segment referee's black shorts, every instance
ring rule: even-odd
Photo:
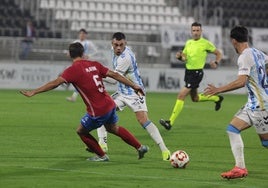
[[[186,68],[185,73],[185,75],[184,79],[185,83],[185,87],[188,88],[194,89],[199,87],[199,85],[202,80],[204,73],[203,74],[203,69],[191,70],[187,70]]]

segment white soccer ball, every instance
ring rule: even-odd
[[[189,156],[186,152],[182,150],[177,150],[179,151],[176,151],[171,155],[170,160],[171,165],[175,168],[185,168],[186,166],[189,162]]]

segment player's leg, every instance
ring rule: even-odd
[[[241,111],[237,113],[236,118],[235,116],[227,127],[227,132],[229,139],[231,148],[235,161],[235,166],[232,170],[225,172],[222,173],[221,176],[228,179],[240,178],[248,175],[248,172],[245,165],[244,152],[244,145],[240,132],[250,127],[248,122],[249,120],[247,116],[246,111],[241,110]]]
[[[259,136],[262,146],[266,148],[267,150],[268,148],[268,133],[264,133],[266,134],[259,134]]]
[[[108,161],[109,159],[108,157],[102,149],[95,138],[90,134],[88,129],[81,125],[79,125],[77,129],[77,134],[78,134],[80,138],[92,152],[96,153],[99,158],[104,160],[98,160],[100,161]],[[89,160],[93,159],[94,158],[89,158]],[[96,161],[98,161],[97,160],[93,160]]]
[[[148,119],[148,116],[147,111],[148,111],[146,102],[146,98],[145,96],[141,97],[137,96],[131,96],[127,97],[122,97],[122,101],[130,108],[131,108],[134,113],[135,113],[137,121],[138,121],[148,133],[155,142],[157,144],[158,144],[162,152],[163,161],[164,160],[168,160],[170,156],[170,152],[165,145],[165,144],[159,131],[155,124]]]
[[[113,134],[119,137],[125,142],[136,149],[138,152],[138,159],[139,159],[143,158],[145,153],[148,152],[149,148],[147,146],[141,145],[141,144],[134,135],[133,135],[126,129],[124,127],[118,126],[115,124],[105,124],[105,127],[108,132]]]
[[[104,117],[106,123],[103,123],[107,131],[119,137],[128,144],[133,147],[138,151],[138,159],[140,159],[144,157],[144,155],[149,149],[148,147],[140,144],[140,143],[135,136],[131,134],[128,130],[120,126],[117,126],[118,117],[116,113],[116,109],[114,109]]]
[[[199,88],[199,84],[200,84],[203,78],[204,72],[203,74],[203,70],[195,70],[193,71],[189,70],[184,74],[186,75],[185,77],[186,87],[191,88],[191,98],[193,102],[200,102],[211,101],[215,102],[215,110],[217,111],[221,108],[221,104],[224,98],[222,97],[224,96],[216,95],[210,96],[206,96],[203,94],[202,93],[200,94],[197,93],[197,88]]]
[[[70,97],[66,97],[66,100],[71,102],[75,102],[76,101],[79,94],[77,90],[76,89]]]
[[[216,106],[215,104],[215,110],[217,111],[221,108],[221,104],[224,98],[222,98],[224,97],[219,95],[207,96],[202,93],[198,94],[197,88],[192,88],[191,93],[190,91],[191,98],[193,102],[200,102],[211,101],[215,102]]]
[[[97,129],[97,133],[99,141],[99,143],[103,150],[107,153],[108,151],[108,146],[107,142],[108,142],[107,132],[105,128],[105,126],[103,126]],[[111,96],[114,100],[114,103],[115,101],[117,107],[116,108],[117,111],[122,111],[126,105],[123,101],[118,92],[116,92],[111,95]]]
[[[154,141],[159,147],[162,152],[162,159],[166,161],[168,161],[170,157],[170,152],[166,146],[160,133],[158,129],[154,123],[148,119],[148,116],[147,111],[138,111],[136,112],[135,112],[137,120],[148,133]]]
[[[253,113],[252,111],[253,116],[252,114],[253,118],[252,119],[254,127],[256,131],[256,132],[259,136],[262,146],[268,149],[268,125],[267,123],[268,111],[256,111]]]
[[[191,89],[185,87],[181,89],[180,93],[179,93],[176,101],[171,114],[169,119],[168,120],[160,119],[160,124],[166,128],[168,130],[170,130],[174,123],[177,118],[181,112],[184,106],[184,101],[188,94],[190,93]]]
[[[200,102],[211,101],[215,103],[215,111],[217,111],[221,108],[221,104],[224,98],[222,98],[224,97],[219,95],[207,96],[202,93],[198,94],[197,91],[197,87],[198,89],[199,85],[203,78],[203,70],[200,70],[196,72],[192,72],[190,76],[189,75],[189,80],[188,80],[190,84],[192,89],[191,98],[193,102]]]
[[[107,132],[105,126],[102,126],[97,129],[97,133],[99,140],[99,144],[106,154],[108,152],[108,148],[107,141],[108,137],[107,136]]]
[[[217,111],[221,108],[221,104],[224,99],[224,97],[220,95],[217,95],[207,96],[202,93],[201,93],[199,94],[198,95],[198,100],[195,102],[201,102],[210,101],[215,102],[215,111]]]
[[[88,160],[93,161],[108,161],[109,159],[109,158],[102,149],[95,138],[90,134],[90,131],[95,129],[101,126],[101,121],[104,119],[100,119],[98,122],[98,118],[96,121],[96,118],[92,118],[89,114],[85,114],[83,118],[82,116],[81,123],[77,129],[77,133],[81,139],[86,145],[89,151],[96,153],[96,156],[88,158]]]

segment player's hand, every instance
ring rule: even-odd
[[[35,92],[31,91],[22,90],[19,92],[25,96],[30,97],[31,97],[35,95]]]
[[[218,67],[218,63],[215,62],[217,61],[211,61],[210,63],[210,67],[214,69],[216,69]]]
[[[217,94],[218,94],[218,88],[211,84],[207,84],[209,85],[205,88],[204,93],[206,95],[211,96]]]
[[[146,95],[145,94],[143,90],[140,86],[136,85],[135,84],[135,88],[134,86],[133,88],[137,94],[137,95],[142,96]]]
[[[179,50],[176,54],[176,59],[177,59],[181,60],[182,56],[182,52],[180,51]]]

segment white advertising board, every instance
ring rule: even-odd
[[[38,87],[51,80],[55,79],[64,69],[67,65],[59,65],[51,64],[47,65],[33,64],[20,64],[4,63],[0,65],[0,89],[30,89]],[[167,69],[145,68],[139,69],[147,92],[178,92],[180,88],[184,87],[184,69]],[[203,80],[200,85],[199,91],[203,91],[209,82],[217,86],[223,85],[237,78],[237,70],[224,70],[220,68],[216,70],[206,69]],[[116,91],[116,85],[105,84],[108,91]],[[231,92],[233,93],[245,93],[245,89],[241,89]],[[57,89],[64,89],[62,86]]]

